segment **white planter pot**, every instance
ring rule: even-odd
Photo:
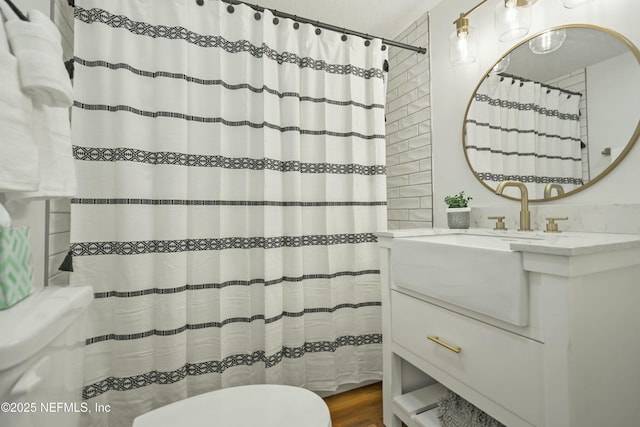
[[[448,227],[452,229],[468,229],[470,225],[470,217],[471,207],[466,207],[464,208],[447,208],[447,217]]]

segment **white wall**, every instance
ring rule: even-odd
[[[624,148],[628,139],[634,132],[640,110],[640,69],[634,55],[630,52],[587,67],[588,81],[587,91],[588,95],[589,138],[589,156],[592,167],[593,177],[608,167],[615,156],[601,154],[605,148],[611,149],[615,154]],[[612,105],[617,106],[624,106],[624,108],[611,108]],[[632,85],[623,84],[630,81],[636,83]]]
[[[463,153],[461,136],[463,118],[469,99],[481,77],[513,44],[500,43],[495,36],[493,20],[493,2],[483,5],[469,16],[472,25],[478,29],[480,34],[480,50],[478,60],[472,65],[453,67],[449,60],[449,35],[454,29],[453,20],[476,4],[476,0],[443,1],[430,12],[431,37],[432,119],[433,192],[434,227],[446,227],[444,196],[463,190],[473,197],[472,206],[519,206],[516,202],[494,195],[480,184],[469,170]],[[640,14],[640,3],[636,0],[597,0],[574,9],[565,9],[560,0],[539,0],[533,7],[533,26],[529,34],[534,34],[548,27],[573,23],[581,23],[597,25],[619,32],[640,47],[640,28],[637,24],[637,19]],[[640,149],[636,146],[614,171],[598,183],[582,192],[550,204],[558,207],[557,214],[562,215],[562,205],[581,204],[590,205],[594,204],[605,205],[627,203],[640,204],[640,191],[635,187],[640,181]]]

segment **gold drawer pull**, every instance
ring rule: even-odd
[[[448,344],[440,340],[439,337],[435,336],[428,336],[427,338],[432,341],[446,348],[451,351],[455,352],[456,353],[460,353],[461,351],[461,347]]]

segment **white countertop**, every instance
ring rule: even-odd
[[[525,252],[539,253],[564,256],[571,256],[592,254],[622,250],[640,248],[640,234],[589,233],[585,232],[571,232],[549,233],[538,231],[517,231],[509,230],[503,231],[484,228],[454,229],[424,228],[420,229],[407,229],[376,232],[377,237],[386,238],[411,238],[447,234],[468,234],[490,236],[503,236],[508,239],[513,239],[510,245],[511,250]]]

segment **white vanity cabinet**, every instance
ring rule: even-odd
[[[640,427],[640,236],[579,233],[566,233],[561,236],[541,236],[536,240],[514,240],[510,250],[521,252],[523,268],[527,277],[528,318],[524,325],[510,323],[417,291],[394,280],[394,268],[404,263],[391,256],[392,252],[403,240],[453,232],[452,230],[401,230],[379,234],[383,300],[384,370],[383,389],[385,427],[400,427],[401,420],[410,427],[430,427],[435,425],[433,412],[427,412],[447,387],[509,427]],[[492,230],[471,230],[463,232],[496,235]],[[419,279],[429,281],[429,273],[423,271]]]

